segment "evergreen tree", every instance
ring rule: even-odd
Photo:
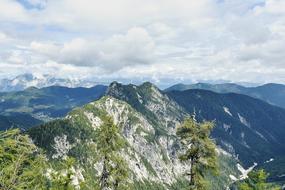
[[[269,175],[268,173],[267,173],[262,169],[259,170],[250,172],[248,175],[248,178],[238,185],[238,189],[241,190],[281,190],[281,187],[280,187],[276,185],[266,183],[266,180]]]
[[[55,167],[53,167],[51,166],[47,171],[47,176],[49,180],[48,189],[51,190],[61,189],[64,190],[69,190],[73,189],[73,186],[71,186],[71,176],[72,174],[70,170],[74,162],[74,160],[69,158],[65,158],[67,159],[62,161]],[[52,169],[54,168],[57,168],[57,170]],[[64,176],[63,174],[64,172]]]
[[[177,130],[177,136],[179,137],[184,150],[184,153],[178,158],[183,162],[189,162],[191,166],[190,172],[186,173],[189,177],[189,186],[191,190],[202,190],[207,189],[207,182],[204,175],[210,172],[213,174],[217,174],[218,172],[217,159],[217,155],[215,149],[215,144],[213,140],[209,138],[210,133],[214,126],[213,122],[207,122],[199,123],[191,118],[186,118],[182,124]]]
[[[15,130],[1,131],[0,132],[0,188],[2,190],[20,190],[25,189],[36,190],[45,189],[46,183],[46,179],[44,175],[47,164],[46,163],[46,159],[42,153],[37,148],[32,142],[30,138],[26,135],[22,135],[18,129],[13,129]]]
[[[99,155],[99,159],[103,164],[103,168],[100,179],[100,186],[101,190],[110,188],[113,189],[126,189],[128,185],[127,183],[128,175],[128,167],[125,161],[120,155],[120,151],[122,151],[126,144],[122,137],[120,135],[119,127],[114,124],[112,118],[106,116],[103,124],[96,130],[97,136],[96,142],[97,147],[96,147]]]

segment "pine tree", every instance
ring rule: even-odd
[[[209,138],[210,133],[214,126],[213,122],[209,122],[197,123],[194,119],[190,118],[186,118],[182,124],[177,130],[177,135],[179,138],[185,152],[178,158],[183,162],[190,163],[190,171],[185,174],[189,176],[189,186],[191,190],[202,190],[207,189],[207,182],[204,176],[210,172],[213,174],[217,174],[218,172],[217,159],[217,155],[215,149],[215,144],[213,140]]]
[[[26,135],[22,135],[18,129],[3,131],[0,132],[0,189],[3,190],[12,190],[31,189],[29,190],[38,189],[36,190],[45,189],[46,179],[44,175],[47,165],[45,156],[41,152],[32,142],[30,138]]]
[[[97,136],[96,134],[97,140],[96,138],[97,149],[99,156],[100,161],[103,163],[103,168],[100,179],[100,186],[101,190],[110,188],[113,189],[123,189],[127,188],[128,170],[127,165],[124,160],[120,155],[120,151],[122,151],[126,144],[122,137],[120,135],[119,127],[114,124],[112,118],[106,116],[103,124],[96,130]]]

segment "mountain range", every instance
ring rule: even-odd
[[[226,173],[220,179],[219,187],[227,185],[231,182],[230,175],[238,178],[243,170],[239,170],[238,161],[244,168],[261,167],[271,173],[270,179],[274,181],[282,181],[285,171],[285,109],[270,104],[260,99],[237,93],[218,93],[207,90],[192,89],[183,91],[169,90],[163,91],[151,83],[147,82],[140,85],[124,85],[114,81],[109,87],[97,85],[91,88],[72,88],[52,86],[40,89],[36,88],[29,88],[23,91],[0,93],[0,101],[0,125],[2,130],[9,127],[6,125],[28,129],[29,134],[37,145],[45,150],[50,158],[57,154],[54,145],[56,139],[66,139],[72,148],[67,153],[79,159],[86,159],[91,156],[87,146],[95,137],[91,131],[100,126],[103,115],[110,115],[121,129],[121,135],[129,144],[129,151],[124,153],[124,156],[129,163],[135,180],[139,184],[146,182],[162,187],[171,187],[184,182],[178,179],[185,166],[178,164],[177,155],[177,150],[179,146],[175,132],[177,127],[185,117],[193,116],[197,121],[209,120],[214,121],[216,126],[212,132],[212,136],[219,148],[221,164]],[[38,127],[29,127],[40,124]],[[22,116],[26,120],[20,120]],[[87,167],[83,163],[82,168]],[[81,155],[87,156],[82,158]]]
[[[28,88],[22,91],[12,92],[4,92],[0,93],[0,114],[9,118],[16,118],[23,117],[22,122],[14,122],[14,124],[6,125],[6,128],[10,128],[14,125],[21,126],[21,128],[28,128],[36,124],[46,122],[59,117],[63,117],[72,109],[78,106],[81,106],[97,99],[104,95],[107,88],[107,86],[102,85],[98,85],[90,88],[77,87],[79,88],[73,88],[54,86],[42,88],[40,89],[33,87]],[[9,123],[13,123],[12,121]],[[30,119],[23,119],[28,118]]]
[[[105,96],[96,101],[90,103],[78,108],[73,109],[65,118],[53,121],[28,130],[28,133],[36,144],[45,150],[49,159],[54,160],[61,158],[67,155],[74,157],[78,160],[80,168],[88,173],[87,175],[92,175],[93,172],[88,163],[96,153],[89,146],[95,141],[96,137],[94,130],[102,124],[103,118],[107,115],[111,116],[116,124],[120,129],[120,135],[126,140],[127,148],[120,153],[126,161],[131,172],[130,180],[134,182],[136,189],[154,190],[157,189],[180,189],[187,186],[186,178],[182,174],[190,167],[186,164],[182,164],[178,159],[179,151],[179,141],[175,134],[176,128],[182,120],[187,114],[179,105],[156,87],[149,83],[145,83],[139,86],[131,85],[126,86],[115,82],[110,85]],[[208,176],[212,182],[212,189],[224,189],[232,183],[230,175],[238,178],[241,173],[238,168],[238,160],[222,149],[218,149],[221,169],[223,171],[220,177]],[[55,149],[56,143],[69,144],[67,151],[63,145],[60,149]],[[99,165],[95,164],[95,170],[100,171]]]
[[[40,88],[52,86],[62,86],[71,88],[80,87],[91,87],[96,85],[99,83],[93,82],[90,80],[79,79],[69,78],[59,78],[49,75],[35,75],[30,73],[26,73],[26,74],[19,75],[14,78],[10,79],[6,78],[0,80],[0,92],[4,92],[19,91],[25,90],[26,88],[33,87]]]
[[[247,87],[232,83],[214,84],[204,83],[199,83],[195,84],[191,84],[189,85],[181,84],[177,84],[166,89],[164,90],[167,91],[182,91],[192,89],[200,89],[207,90],[219,93],[234,93],[247,95],[256,98],[260,99],[269,103],[280,107],[285,108],[285,85],[272,83],[265,84],[260,86],[252,87]]]

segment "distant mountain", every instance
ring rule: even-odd
[[[34,118],[28,114],[20,113],[16,113],[18,114],[14,114],[11,116],[6,116],[0,115],[0,131],[12,128],[16,128],[25,129],[30,128],[30,127],[38,125],[42,123],[43,122],[39,120],[35,118]]]
[[[173,91],[182,91],[190,89],[199,89],[208,90],[219,93],[236,93],[243,94],[263,100],[273,105],[274,105],[285,108],[285,85],[271,83],[260,86],[254,87],[246,87],[232,83],[216,84],[200,83],[196,83],[198,84],[192,84],[188,85],[182,84],[178,84],[165,89],[166,92]]]
[[[24,74],[16,77],[12,79],[4,79],[0,80],[0,92],[1,92],[21,91],[27,88],[32,87],[41,88],[51,86],[63,86],[72,88],[77,87],[91,87],[97,85],[97,83],[86,80],[74,79],[70,79],[58,78],[48,75],[40,75],[28,74]]]
[[[65,116],[69,111],[75,107],[80,106],[92,101],[96,100],[105,94],[107,87],[102,85],[98,85],[91,88],[73,88],[54,86],[39,89],[34,87],[29,88],[23,91],[15,92],[10,92],[0,93],[0,115],[3,115],[11,117],[15,117],[21,115],[25,115],[30,117],[23,117],[23,121],[27,124],[26,127],[29,127],[29,120],[33,120],[45,122],[56,118]]]
[[[187,90],[185,91],[173,91],[167,92],[167,95],[173,99],[190,114],[194,114],[198,121],[207,120],[214,120],[216,123],[216,127],[212,134],[218,144],[224,149],[237,155],[240,160],[247,166],[252,165],[255,161],[260,166],[266,165],[271,173],[276,176],[284,173],[285,168],[279,168],[279,171],[273,168],[279,165],[285,165],[285,110],[281,108],[271,105],[263,101],[244,95],[232,93],[226,94],[220,94],[204,90]],[[276,160],[269,163],[265,162],[272,158]]]

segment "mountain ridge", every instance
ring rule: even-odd
[[[127,102],[139,112],[144,113],[150,110],[154,113],[153,120],[164,117],[165,110],[173,110],[168,113],[173,114],[170,121],[178,121],[185,117],[192,115],[196,112],[196,117],[199,121],[206,120],[216,120],[217,127],[214,128],[213,134],[216,139],[218,136],[218,144],[227,150],[239,156],[246,167],[250,166],[257,162],[262,165],[274,155],[283,153],[285,143],[274,143],[274,138],[271,138],[270,135],[277,136],[280,142],[284,141],[281,134],[285,135],[285,124],[282,118],[285,118],[285,110],[279,107],[273,106],[261,100],[247,96],[233,93],[227,94],[218,94],[210,91],[196,90],[201,93],[194,93],[192,97],[186,96],[186,104],[184,104],[175,96],[169,92],[165,92],[160,90],[151,83],[145,83],[139,86],[133,85],[125,85],[114,83],[107,89],[107,94],[119,99]],[[268,130],[275,125],[272,121],[272,117],[276,121],[277,129],[272,132],[265,131],[261,126],[269,125],[266,129]],[[273,171],[275,176],[281,174],[283,170]],[[189,109],[188,105],[191,105],[191,102],[196,109]],[[263,137],[269,138],[270,143],[265,141]],[[248,141],[251,141],[251,147],[248,147]],[[266,110],[272,115],[266,116],[269,114],[262,110]],[[176,105],[172,108],[168,108],[169,105]],[[161,97],[159,101],[155,101],[157,97]],[[160,93],[159,96],[149,95]],[[225,100],[230,106],[225,105]],[[227,99],[223,96],[229,96]],[[260,144],[262,145],[256,147],[255,146]],[[202,111],[202,115],[198,112]],[[234,113],[234,117],[230,115]],[[170,128],[174,125],[169,125]],[[161,106],[156,104],[158,102]],[[181,93],[177,91],[175,93]]]
[[[208,90],[219,93],[235,93],[247,95],[256,98],[260,99],[269,103],[273,105],[285,108],[285,85],[281,84],[273,83],[268,83],[260,86],[252,87],[244,87],[244,86],[233,83],[212,84],[206,83],[198,83],[189,85],[181,84],[174,85],[164,90],[167,92],[175,90],[180,91],[182,91],[192,89],[201,89]]]
[[[44,148],[47,152],[50,159],[64,156],[57,153],[64,151],[57,152],[54,148],[55,139],[64,138],[66,143],[71,145],[66,154],[70,155],[79,159],[80,163],[84,163],[86,155],[89,161],[92,155],[87,146],[97,137],[92,135],[94,130],[102,124],[102,116],[107,115],[112,117],[115,123],[121,129],[121,134],[127,142],[128,148],[120,154],[128,161],[131,172],[131,180],[135,183],[136,189],[178,189],[185,186],[185,180],[181,174],[189,167],[179,162],[177,157],[179,145],[174,130],[161,119],[157,122],[161,126],[156,126],[144,115],[126,102],[118,99],[109,95],[106,95],[98,100],[73,110],[63,119],[44,124],[37,128],[33,128],[28,131],[34,142],[40,147]],[[216,184],[213,184],[214,189],[224,188],[231,183],[230,174],[238,177],[240,173],[237,168],[237,161],[231,156],[220,151],[220,156],[223,161],[222,166],[226,175],[220,176]],[[159,131],[163,128],[165,133],[157,133],[158,129]],[[80,166],[84,168],[85,164]]]
[[[103,85],[99,85],[89,88],[85,88],[81,87],[75,88],[62,87],[56,86],[46,87],[39,89],[35,87],[30,87],[23,91],[11,92],[4,92],[0,93],[0,115],[13,116],[21,114],[25,114],[37,120],[44,122],[60,117],[64,117],[71,109],[77,106],[81,106],[87,103],[95,100],[99,98],[105,94],[107,87]]]
[[[5,92],[22,91],[30,87],[42,88],[52,86],[62,86],[71,88],[80,87],[92,87],[99,84],[96,82],[91,82],[93,81],[87,79],[67,78],[61,78],[50,75],[45,74],[41,75],[36,75],[29,73],[24,73],[26,74],[19,75],[15,77],[10,79],[6,78],[0,80],[0,92]]]

